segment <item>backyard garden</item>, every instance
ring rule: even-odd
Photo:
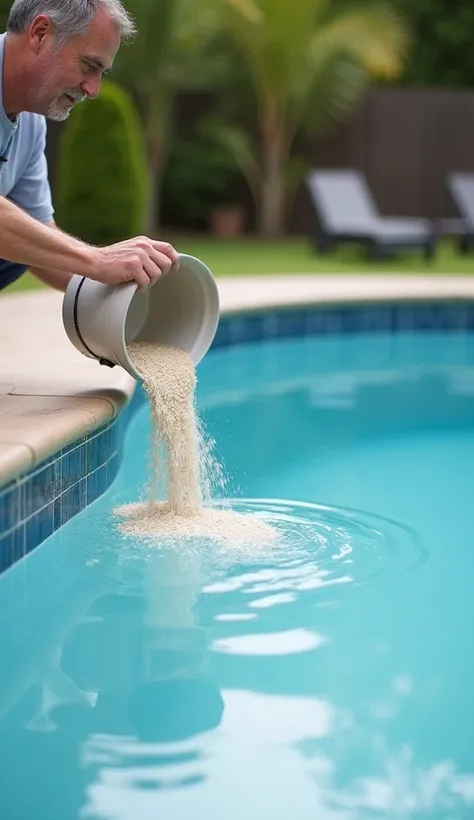
[[[426,0],[366,3],[358,0],[302,0],[297,4],[267,0],[206,0],[196,16],[189,0],[129,0],[127,6],[137,21],[140,37],[120,51],[111,78],[104,81],[100,97],[77,108],[65,124],[50,123],[47,153],[57,225],[89,242],[103,245],[142,233],[167,238],[180,250],[203,258],[217,276],[264,274],[471,274],[472,257],[459,251],[470,220],[447,190],[449,172],[474,170],[474,160],[469,149],[474,137],[474,119],[465,120],[473,105],[469,87],[474,80],[474,65],[465,37],[474,23],[474,10],[466,3],[454,20],[440,1],[436,17]],[[428,260],[416,247],[392,247],[373,261],[366,249],[372,238],[352,232],[341,245],[339,226],[326,224],[308,194],[308,174],[315,169],[359,169],[372,199],[369,204],[382,218],[429,219],[437,250]],[[462,117],[465,128],[450,140],[441,133],[449,99],[452,126]],[[9,291],[43,287],[34,277],[26,274]],[[438,137],[429,150],[420,138],[433,123]],[[0,0],[0,17],[4,23],[10,1]],[[321,234],[331,239],[329,249],[320,244]],[[361,209],[355,201],[353,219]],[[404,133],[399,132],[405,111]]]

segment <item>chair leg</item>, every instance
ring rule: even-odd
[[[382,256],[382,251],[381,246],[376,243],[372,243],[370,246],[370,256],[373,261],[381,260]]]
[[[334,247],[334,241],[328,237],[323,238],[319,238],[316,245],[318,251],[321,255],[325,255],[332,251]]]
[[[472,236],[468,234],[463,234],[459,239],[459,248],[461,255],[465,255],[469,254],[472,249]]]
[[[436,244],[434,240],[432,240],[424,246],[424,256],[427,261],[433,261],[435,257],[436,253]]]
[[[374,261],[385,261],[390,258],[391,255],[393,255],[390,248],[384,245],[377,243],[373,243],[371,247],[371,256]]]

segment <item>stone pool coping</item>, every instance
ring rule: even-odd
[[[115,419],[130,400],[136,387],[135,381],[121,368],[107,369],[79,354],[66,338],[61,317],[62,295],[56,292],[40,291],[1,296],[0,303],[0,488],[32,470],[79,439],[89,436]],[[314,276],[310,275],[225,277],[218,280],[223,315],[301,306],[437,301],[474,301],[474,281],[467,277],[409,276],[385,276],[373,274],[369,276]]]

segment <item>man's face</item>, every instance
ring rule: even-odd
[[[97,12],[84,34],[73,38],[58,50],[57,45],[52,35],[47,37],[38,56],[41,79],[36,93],[35,106],[36,111],[55,121],[63,121],[68,117],[75,104],[88,98],[96,98],[99,92],[102,76],[109,71],[120,45],[120,35],[117,24],[102,10]]]

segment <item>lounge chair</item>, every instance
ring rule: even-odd
[[[386,217],[381,216],[363,173],[354,170],[320,171],[313,170],[306,176],[306,186],[315,211],[315,219],[311,233],[311,239],[320,252],[324,252],[341,243],[361,243],[369,248],[373,258],[380,259],[390,257],[398,250],[411,249],[421,249],[429,260],[434,256],[436,244],[436,235],[435,226],[428,220],[416,218]]]
[[[461,253],[467,253],[474,249],[474,173],[464,172],[450,172],[446,179],[448,189],[461,219],[450,219],[440,220],[439,231],[441,235],[458,236]]]

